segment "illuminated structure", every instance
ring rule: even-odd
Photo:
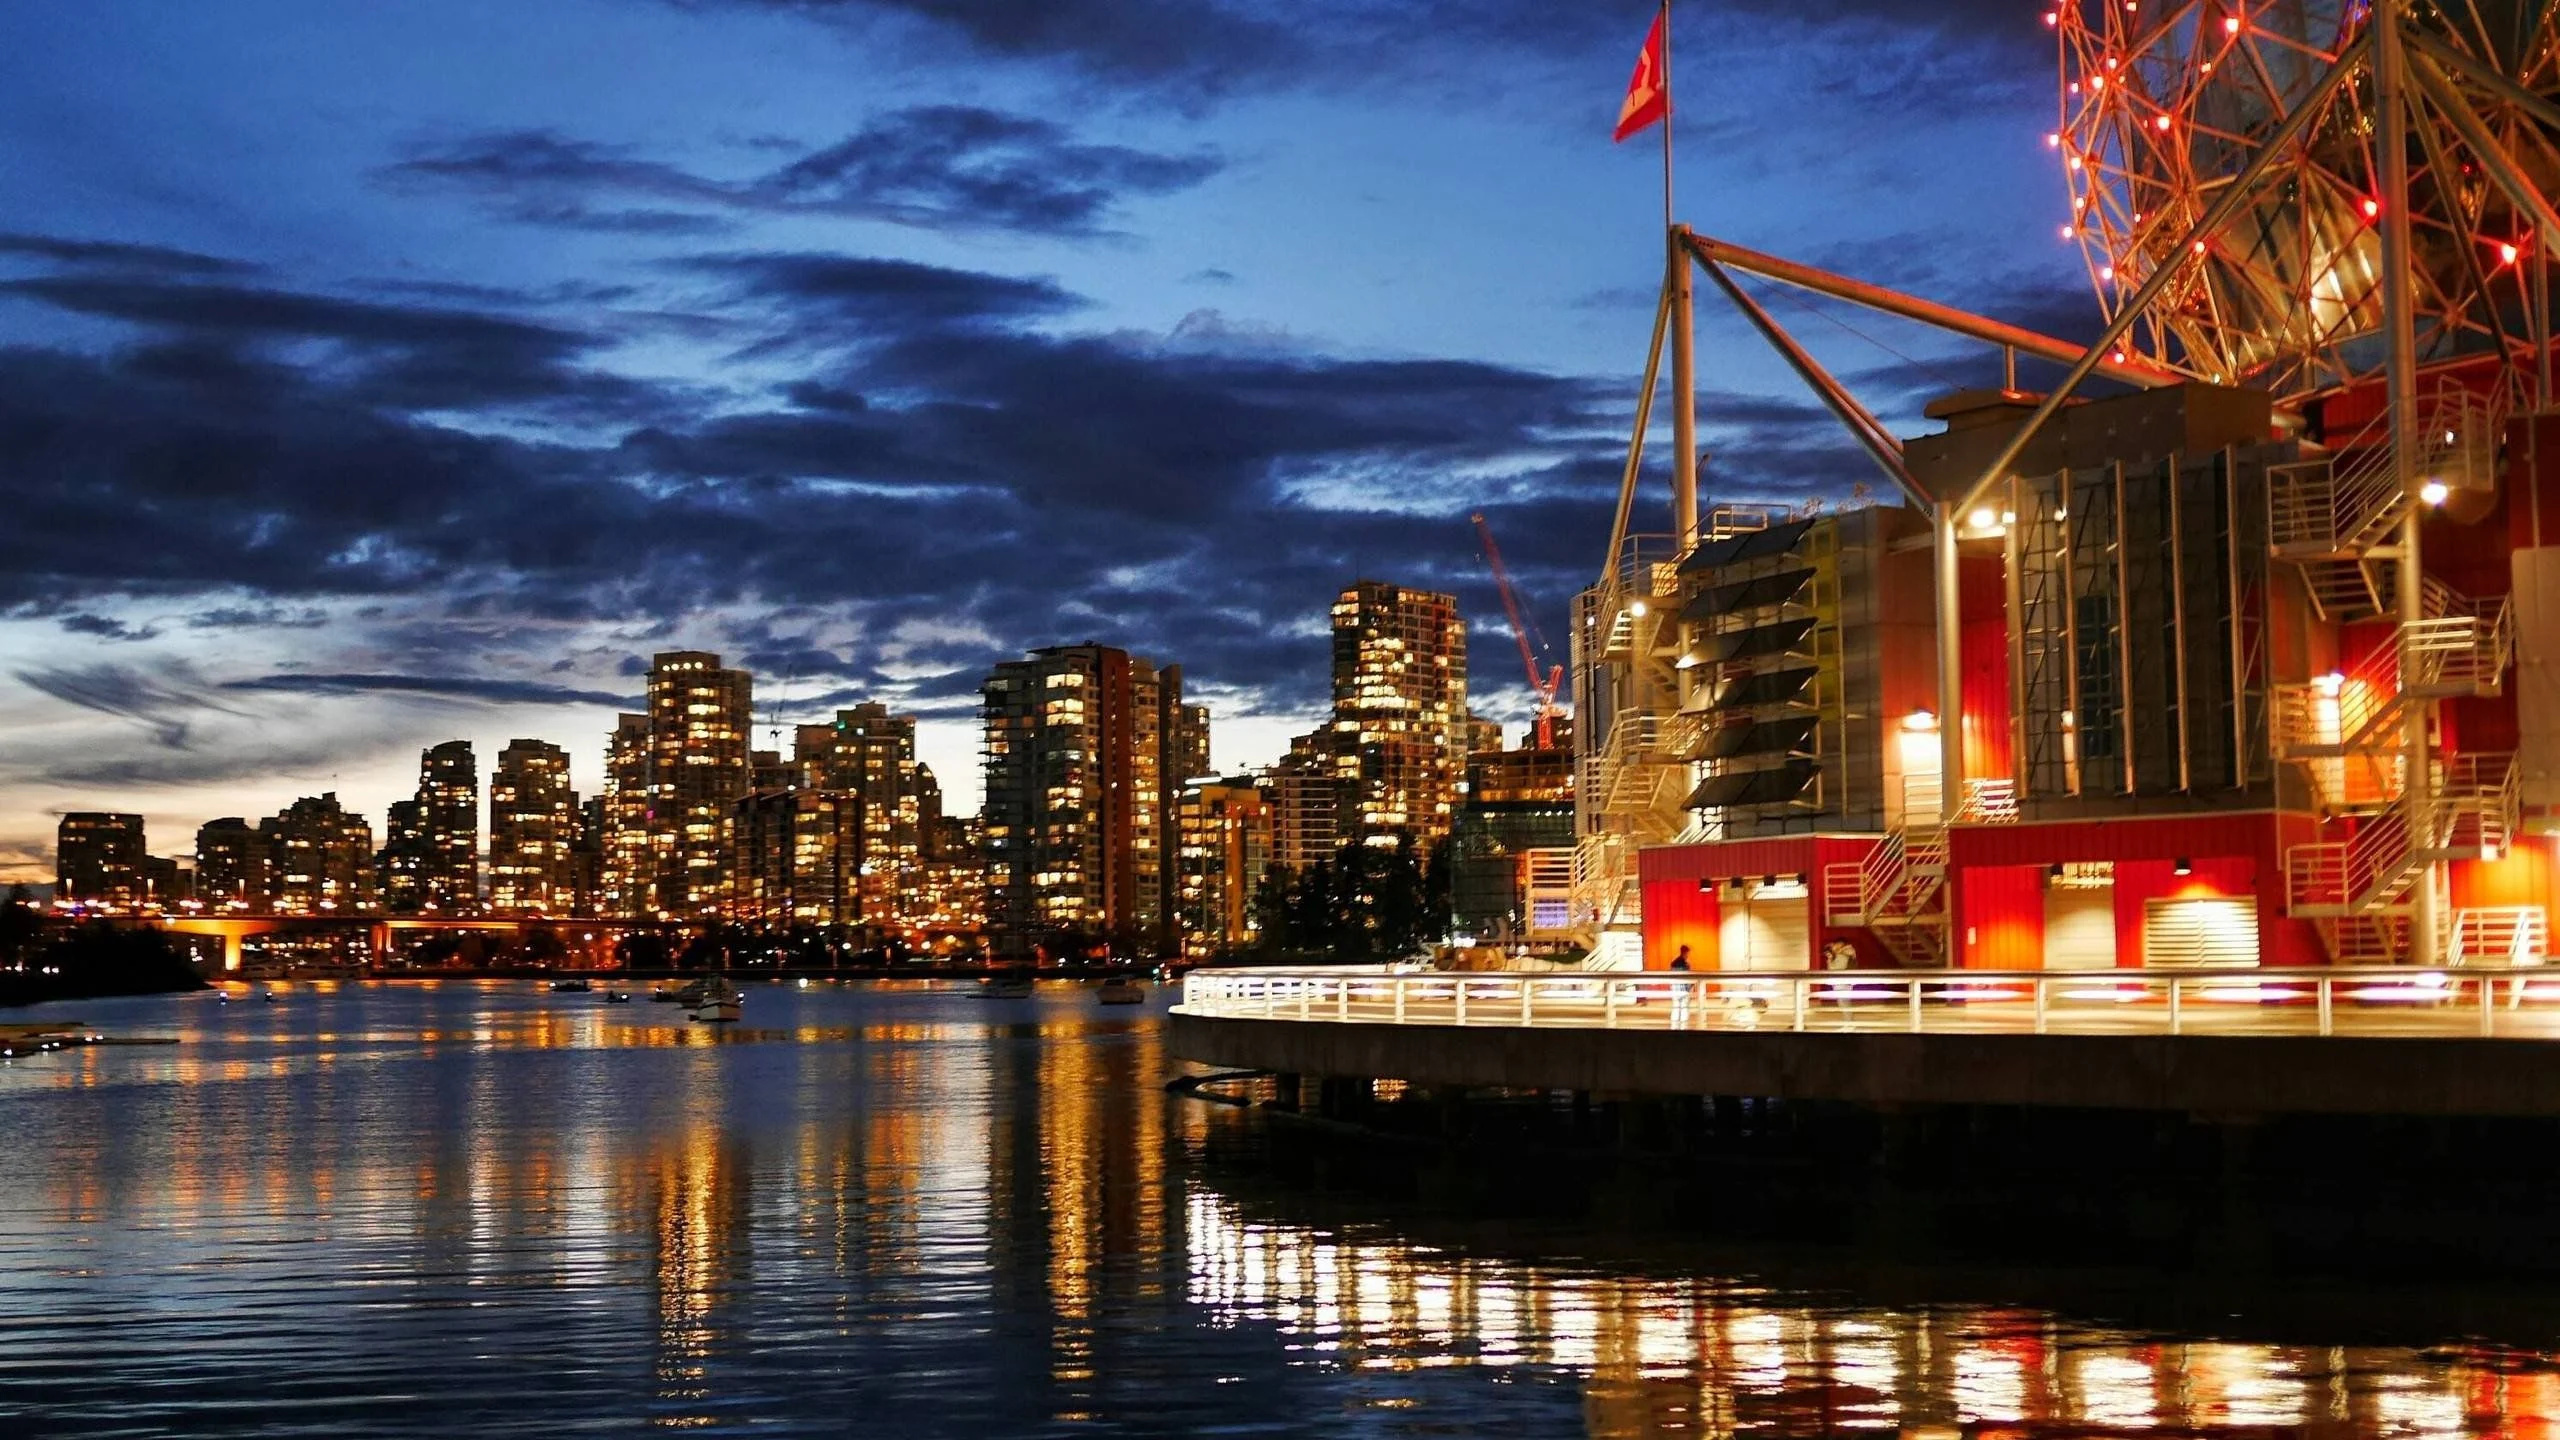
[[[1252,904],[1272,859],[1274,808],[1251,776],[1220,780],[1195,780],[1182,787],[1179,805],[1178,918],[1184,955],[1206,957],[1249,944],[1257,933]]]
[[[261,824],[270,869],[272,913],[283,915],[362,914],[377,910],[375,853],[371,825],[360,815],[346,812],[333,791],[300,799]]]
[[[575,851],[583,825],[578,797],[571,787],[568,756],[560,747],[536,739],[514,739],[502,750],[491,780],[489,795],[488,911],[498,915],[566,916],[576,912]]]
[[[1265,770],[1260,782],[1273,810],[1273,863],[1293,872],[1330,859],[1343,840],[1339,822],[1341,787],[1326,747],[1326,732],[1293,738],[1290,752]]]
[[[2073,2],[2046,15],[2063,57],[2062,124],[2047,138],[2067,185],[2066,237],[2084,246],[2108,324],[2087,348],[1672,228],[1657,333],[1606,571],[1577,616],[1586,718],[1576,918],[1610,962],[1716,951],[1742,904],[1801,905],[1798,953],[1975,965],[2367,962],[2532,964],[2547,951],[2560,734],[2537,678],[2560,647],[2560,555],[2541,517],[2560,502],[2547,251],[2560,229],[2548,192],[2560,169],[2560,66],[2549,7],[2507,3],[2121,6]],[[1933,685],[1852,724],[1910,777],[1934,770],[1935,813],[1907,793],[1875,829],[1843,813],[1799,838],[1733,830],[1733,804],[1725,768],[1693,748],[1700,695],[1674,613],[1701,602],[1685,568],[1782,517],[1698,513],[1691,408],[1690,287],[1704,273],[1840,420],[1899,494],[1914,554],[1926,553]],[[1931,407],[1946,432],[1905,442],[1883,426],[1742,285],[1750,275],[1942,328],[2005,351],[2008,382]],[[1666,537],[1634,534],[1631,506],[1664,343],[1674,357],[1673,527]],[[2020,389],[2021,359],[2065,367],[2049,387]],[[2145,393],[2096,401],[2079,393],[2093,376]]]
[[[866,833],[863,798],[848,791],[790,788],[755,792],[739,802],[734,821],[737,849],[734,891],[728,916],[741,922],[774,926],[848,926],[862,923],[862,874]]]
[[[1390,844],[1406,835],[1427,846],[1449,835],[1470,738],[1467,700],[1466,629],[1451,595],[1362,580],[1343,590],[1332,608],[1333,720],[1326,740],[1343,789],[1339,821],[1345,837]]]
[[[623,712],[607,742],[604,787],[600,797],[599,871],[596,907],[602,916],[628,919],[649,918],[656,871],[651,844],[650,747],[650,716]]]
[[[440,744],[422,752],[419,783],[413,800],[393,803],[386,818],[386,844],[377,860],[379,892],[384,909],[393,914],[470,914],[479,906],[479,801],[475,757],[469,742],[457,740]]]
[[[662,917],[685,919],[716,917],[731,895],[734,809],[750,790],[751,679],[745,671],[722,668],[718,655],[702,652],[669,652],[656,655],[648,677],[647,826],[652,879],[649,905]]]
[[[140,908],[145,896],[144,863],[148,859],[142,815],[98,812],[72,812],[62,815],[57,828],[57,881],[54,899],[58,906],[74,905],[122,911]]]
[[[1182,704],[1180,667],[1159,667],[1115,648],[1090,644],[1047,648],[997,666],[984,685],[985,833],[991,940],[998,954],[1029,955],[1052,936],[1172,951],[1175,913],[1174,809],[1182,779],[1171,771],[1178,758],[1206,750],[1185,732],[1202,723],[1206,710]]]
[[[1540,747],[1535,743],[1539,727],[1534,725],[1522,747],[1480,749],[1469,755],[1466,794],[1455,821],[1449,863],[1453,927],[1460,933],[1488,943],[1560,944],[1570,937],[1570,900],[1574,847],[1573,756],[1569,748]],[[1560,722],[1544,715],[1545,727],[1551,739]]]
[[[223,817],[200,826],[196,838],[196,899],[207,912],[236,914],[265,912],[271,905],[273,885],[265,833],[238,817]]]
[[[803,785],[858,796],[861,812],[860,920],[887,929],[902,926],[924,854],[928,798],[935,818],[939,817],[939,788],[931,772],[915,756],[915,718],[891,713],[886,705],[874,702],[839,710],[832,722],[797,727],[794,756],[804,775]]]
[[[956,951],[982,943],[987,925],[987,869],[976,834],[976,822],[958,817],[938,817],[926,828],[927,844],[912,884],[900,898],[905,941],[919,948],[939,952]]]

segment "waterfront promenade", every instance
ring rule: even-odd
[[[1199,971],[1188,977],[1172,1023],[1175,1053],[1206,1063],[1333,1077],[1401,1079],[1412,1083],[1637,1094],[1764,1096],[1872,1105],[1955,1104],[2070,1106],[2232,1113],[2560,1116],[2560,972],[2398,969],[1600,973],[1447,973],[1338,969]]]

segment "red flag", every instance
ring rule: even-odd
[[[1620,142],[1665,118],[1670,110],[1665,61],[1667,7],[1658,12],[1640,52],[1612,139]]]

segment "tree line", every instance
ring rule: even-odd
[[[1295,870],[1275,865],[1265,870],[1252,905],[1262,950],[1311,953],[1348,958],[1393,958],[1415,953],[1445,938],[1452,918],[1448,842],[1442,841],[1425,852],[1407,835],[1392,848],[1353,842],[1340,847],[1332,858]]]

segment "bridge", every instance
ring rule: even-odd
[[[1172,1014],[1174,1053],[1204,1063],[1337,1078],[1616,1094],[1755,1096],[1862,1104],[2058,1106],[2214,1113],[2560,1117],[2560,971],[2381,968],[1668,972],[1448,973],[1346,968],[1197,970]]]
[[[516,936],[529,929],[554,931],[570,949],[591,959],[610,952],[615,938],[634,931],[680,930],[687,927],[673,922],[610,920],[580,917],[514,917],[258,914],[179,914],[98,916],[118,925],[160,929],[173,934],[220,937],[223,944],[223,973],[238,973],[242,968],[244,942],[251,937],[278,934],[365,933],[372,957],[387,955],[396,934],[412,932],[476,932]]]

